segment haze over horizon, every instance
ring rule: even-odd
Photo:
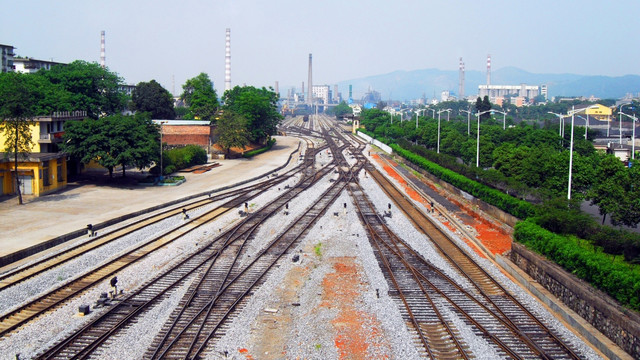
[[[329,84],[402,70],[435,69],[458,71],[458,58],[463,57],[467,71],[485,71],[487,53],[492,55],[492,70],[514,66],[532,73],[545,73],[616,76],[639,74],[637,63],[640,49],[631,41],[640,7],[640,2],[631,0],[608,2],[589,0],[578,2],[557,2],[546,0],[534,2],[516,2],[501,0],[484,3],[467,0],[436,2],[400,0],[392,5],[385,1],[343,2],[332,0],[319,3],[310,3],[288,0],[266,3],[252,0],[205,2],[190,0],[179,2],[165,0],[128,2],[123,0],[104,2],[32,0],[27,7],[18,2],[9,2],[2,7],[7,15],[0,24],[0,44],[15,46],[17,55],[69,63],[77,59],[95,62],[100,61],[100,31],[106,31],[106,65],[131,84],[155,79],[166,88],[179,94],[183,83],[201,72],[209,73],[220,96],[224,85],[224,41],[226,27],[231,29],[232,85],[272,86],[278,80],[281,92],[292,86],[298,88],[307,78],[308,53],[313,53],[314,84]]]

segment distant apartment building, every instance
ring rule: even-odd
[[[533,86],[524,84],[518,85],[488,85],[484,84],[479,86],[478,89],[479,97],[484,98],[484,96],[488,96],[491,102],[494,98],[504,97],[523,97],[531,100],[541,94],[541,86]],[[546,85],[545,87],[545,93],[546,91]]]
[[[35,73],[41,69],[50,70],[53,66],[58,65],[66,65],[66,64],[50,61],[44,60],[40,60],[27,57],[16,57],[13,59],[14,71],[20,73]]]
[[[0,72],[4,73],[7,72],[13,72],[14,70],[13,66],[14,48],[13,46],[0,44]]]
[[[312,88],[312,99],[317,102],[317,99],[321,99],[323,104],[330,104],[332,99],[332,93],[329,85],[313,85]]]

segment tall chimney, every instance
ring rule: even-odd
[[[491,56],[490,53],[487,57],[487,86],[491,85]],[[487,89],[488,91],[488,88]]]
[[[230,38],[230,28],[226,28],[225,45],[225,91],[231,90],[231,61]]]
[[[279,85],[278,81],[275,81],[275,93],[279,95]]]
[[[464,91],[465,75],[465,71],[464,62],[462,61],[462,57],[460,57],[459,70],[459,87],[458,92],[459,98],[460,100],[464,99]]]
[[[308,84],[307,104],[312,104],[312,96],[313,98],[312,91],[312,55],[310,52],[309,56],[308,75]]]
[[[105,68],[106,66],[105,47],[105,32],[103,29],[101,32],[101,51],[100,64],[102,68]]]

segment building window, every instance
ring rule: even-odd
[[[57,159],[57,175],[58,181],[59,183],[65,181],[65,175],[63,172],[63,168],[62,159]]]
[[[49,172],[49,163],[47,162],[43,162],[43,167],[42,171],[43,177],[43,184],[44,186],[48,186],[50,185]]]

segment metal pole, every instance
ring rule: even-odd
[[[480,128],[480,114],[478,111],[477,118],[478,122],[477,139],[477,154],[476,163],[476,167],[479,167],[479,152]]]
[[[162,122],[160,122],[160,162],[160,178],[164,177],[163,176],[163,162],[162,155],[163,151],[162,142],[162,133],[163,135],[162,126]]]
[[[636,125],[635,123],[637,118],[633,118],[632,120],[633,120],[632,124],[633,128],[632,137],[632,159],[635,159],[635,131]]]
[[[620,146],[622,149],[622,108],[621,106],[619,117],[619,140]]]
[[[570,147],[570,159],[569,166],[568,187],[568,200],[571,200],[572,171],[573,147],[573,137],[574,131],[573,127],[574,123],[574,116],[575,110],[573,105],[572,108],[571,126]]]
[[[440,116],[441,114],[442,113],[438,112],[438,125],[437,142],[437,153],[439,153],[440,141]]]
[[[467,111],[468,125],[468,136],[470,136],[470,111]]]
[[[585,136],[585,140],[587,140],[587,136],[589,123],[589,116],[588,112],[585,111],[586,115],[586,121]]]
[[[503,113],[503,130],[506,130],[506,113]]]

